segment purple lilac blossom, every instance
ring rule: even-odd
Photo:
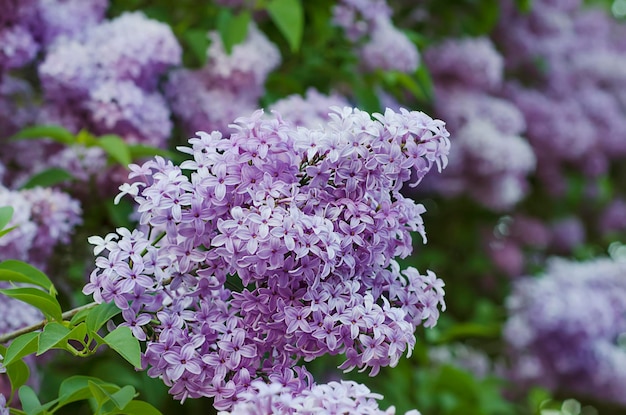
[[[483,206],[496,211],[509,210],[525,196],[528,188],[527,176],[535,170],[536,158],[530,145],[520,136],[526,128],[524,116],[511,102],[494,95],[503,84],[503,59],[488,38],[465,38],[448,40],[428,50],[424,59],[432,75],[435,88],[435,106],[438,116],[450,121],[449,127],[460,144],[454,146],[450,155],[452,161],[451,166],[441,177],[432,178],[436,182],[430,186],[447,197],[466,194]]]
[[[279,50],[254,24],[250,24],[246,39],[241,43],[234,46],[230,54],[226,53],[221,38],[217,32],[207,34],[212,41],[207,53],[207,65],[199,70],[180,69],[171,73],[165,88],[167,98],[174,114],[181,120],[184,130],[192,134],[198,131],[210,131],[217,130],[223,132],[228,131],[228,124],[240,114],[253,111],[258,108],[258,101],[264,92],[264,84],[269,73],[279,65],[282,59]]]
[[[504,59],[496,49],[490,39],[485,37],[475,38],[449,39],[442,43],[428,49],[424,56],[425,62],[433,76],[436,84],[446,85],[452,82],[461,83],[467,90],[489,91],[500,86],[503,79]]]
[[[332,382],[325,384],[317,384],[306,390],[300,392],[292,390],[291,386],[276,382],[268,384],[261,381],[254,381],[251,390],[243,394],[243,400],[235,405],[230,411],[221,411],[218,415],[264,415],[268,414],[285,415],[307,415],[317,413],[356,414],[357,415],[395,415],[395,408],[391,407],[385,411],[379,409],[377,400],[382,399],[382,395],[371,392],[366,386],[358,384],[352,381]],[[405,415],[421,415],[417,410],[411,410]]]
[[[0,186],[0,206],[13,206],[14,214],[8,226],[17,226],[17,228],[0,238],[0,260],[9,259],[16,259],[26,261],[40,268],[45,268],[54,246],[59,243],[67,243],[69,237],[75,226],[82,222],[80,204],[63,192],[47,188],[37,188],[15,191]]]
[[[62,38],[53,44],[39,68],[39,73],[44,93],[49,103],[63,107],[65,111],[82,120],[81,128],[86,128],[98,134],[114,133],[132,142],[163,146],[171,131],[168,106],[156,90],[158,79],[170,67],[180,64],[182,51],[168,25],[146,18],[143,14],[136,12],[124,14],[115,19],[90,28],[81,36],[74,38]]]
[[[34,58],[39,50],[39,46],[28,29],[23,26],[16,25],[11,27],[0,27],[0,71],[22,67]]]
[[[500,132],[491,123],[480,118],[475,118],[468,122],[461,128],[455,132],[456,144],[450,153],[451,169],[439,178],[439,191],[446,196],[452,196],[462,193],[467,193],[482,204],[494,210],[506,210],[522,199],[526,192],[527,184],[525,178],[535,168],[535,155],[524,139],[515,135],[507,135]]]
[[[576,262],[563,259],[551,259],[544,275],[538,278],[525,277],[517,281],[507,304],[510,314],[504,329],[504,335],[510,349],[513,365],[510,376],[520,384],[540,386],[564,393],[576,393],[596,399],[625,404],[624,386],[626,382],[626,350],[616,342],[618,337],[626,332],[626,262],[616,259],[603,258],[584,262]]]
[[[147,342],[144,361],[149,376],[161,378],[177,400],[203,396],[213,397],[216,409],[225,411],[240,400],[241,393],[251,390],[251,381],[261,377],[288,385],[298,394],[313,385],[309,372],[296,364],[326,354],[347,356],[340,368],[348,371],[356,367],[375,375],[382,366],[395,366],[404,353],[410,354],[416,341],[414,333],[417,326],[433,327],[444,304],[443,282],[430,270],[424,276],[413,268],[401,269],[394,257],[404,258],[412,252],[411,230],[426,238],[421,215],[426,209],[400,193],[403,183],[411,180],[411,169],[418,183],[435,164],[439,170],[446,166],[449,141],[443,122],[419,112],[403,110],[371,115],[358,109],[333,107],[327,123],[312,130],[286,122],[277,114],[268,120],[261,111],[235,121],[229,138],[218,132],[200,132],[179,150],[194,157],[178,167],[159,157],[140,166],[132,165],[129,177],[134,183],[121,185],[119,197],[129,193],[137,202],[141,228],[132,231],[122,228],[104,237],[91,237],[97,265],[83,291],[99,303],[115,302],[136,337]]]
[[[576,247],[581,245],[585,242],[586,236],[585,228],[580,218],[573,216],[569,216],[558,220],[551,224],[551,232],[550,247],[556,252],[560,254],[564,254],[572,252]]]
[[[522,112],[526,120],[528,138],[538,157],[537,175],[544,188],[554,196],[563,195],[566,172],[572,168],[579,170],[591,181],[609,171],[611,163],[620,161],[626,154],[626,103],[623,99],[626,94],[626,61],[624,57],[623,26],[603,10],[585,8],[577,1],[560,3],[542,0],[534,3],[531,12],[524,14],[518,13],[513,6],[505,8],[498,30],[494,37],[504,54],[508,68],[519,75],[521,82],[509,82],[503,92]]]
[[[97,25],[104,19],[105,13],[108,7],[108,0],[37,0],[36,9],[36,16],[31,25],[32,30],[39,41],[45,46],[51,44],[58,36],[75,37],[87,29]]]
[[[229,123],[241,113],[251,112],[258,108],[257,99],[246,94],[240,95],[227,89],[213,86],[208,76],[202,71],[194,71],[186,69],[179,69],[172,72],[165,87],[166,96],[174,114],[179,118],[185,131],[190,134],[200,131],[208,130],[227,131]]]
[[[383,20],[377,24],[369,39],[363,46],[359,48],[359,53],[362,63],[366,70],[371,71],[379,69],[387,71],[395,70],[406,73],[412,73],[416,71],[420,63],[420,58],[419,53],[415,45],[400,31],[396,28],[390,20]]]
[[[395,70],[412,74],[418,67],[420,62],[419,52],[413,42],[403,33],[395,27],[391,18],[393,12],[385,0],[343,0],[333,7],[333,23],[342,28],[347,38],[356,45],[357,53],[361,58],[363,70],[372,71],[379,69],[386,70]]]
[[[207,64],[204,69],[213,84],[233,91],[238,94],[248,94],[257,98],[263,94],[264,90],[263,86],[269,73],[280,65],[282,58],[278,49],[252,22],[248,28],[247,37],[243,42],[234,46],[229,55],[225,50],[219,33],[213,31],[208,34],[211,43],[207,51]]]
[[[296,94],[284,98],[271,105],[269,109],[280,114],[283,120],[290,122],[298,126],[303,126],[309,128],[314,128],[325,123],[329,120],[328,112],[328,108],[335,106],[342,107],[347,106],[348,102],[346,98],[335,93],[328,95],[322,94],[313,88],[309,88],[304,97]]]
[[[0,140],[7,138],[14,134],[27,124],[33,120],[34,116],[33,94],[31,86],[25,81],[6,75],[0,77],[0,124],[2,127],[0,134]]]
[[[609,235],[615,232],[621,232],[626,231],[626,201],[620,198],[612,201],[609,204],[599,216],[598,221],[598,227],[602,235]]]
[[[348,39],[354,42],[358,42],[376,30],[377,24],[381,22],[390,20],[392,15],[392,11],[385,0],[341,0],[338,4],[333,7],[333,23],[343,29]]]

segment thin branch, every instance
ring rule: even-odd
[[[43,320],[43,321],[0,336],[0,344],[4,344],[24,334],[36,331],[42,329],[48,322],[48,320]],[[84,310],[91,309],[99,304],[94,302],[87,304],[65,312],[61,315],[63,320],[69,320],[73,317],[80,312]]]

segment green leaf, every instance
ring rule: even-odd
[[[6,295],[31,305],[37,308],[44,313],[47,317],[58,321],[62,321],[62,313],[60,304],[53,296],[40,290],[40,289],[28,287],[22,288],[0,289],[0,292]]]
[[[11,219],[14,213],[14,208],[11,206],[4,206],[0,207],[0,230],[7,226]]]
[[[30,386],[24,385],[19,388],[19,396],[22,407],[25,412],[30,413],[35,413],[36,410],[42,406],[35,392]]]
[[[516,0],[517,9],[522,13],[529,13],[532,7],[532,0]]]
[[[62,406],[77,401],[88,399],[94,396],[90,388],[90,384],[96,384],[109,393],[116,393],[120,388],[113,384],[105,382],[95,377],[83,376],[73,376],[66,379],[61,383],[58,394],[59,398],[59,404]]]
[[[230,54],[234,46],[244,41],[248,32],[248,27],[251,19],[251,15],[249,11],[245,10],[235,15],[229,8],[224,8],[220,10],[217,19],[217,28],[222,40],[226,53]]]
[[[108,392],[98,384],[88,379],[87,383],[90,391],[91,391],[92,395],[96,400],[99,407],[105,402],[112,398],[110,393]]]
[[[104,337],[104,342],[108,345],[136,368],[141,369],[141,350],[139,342],[132,334],[131,330],[128,327],[120,326]]]
[[[51,295],[56,296],[56,289],[51,281],[43,272],[29,264],[16,260],[7,260],[0,263],[0,280],[6,281],[23,282],[39,286],[47,290]],[[11,280],[2,278],[3,270],[8,271],[7,276],[11,275],[17,278],[14,273],[22,274],[21,280]]]
[[[100,137],[97,141],[97,146],[102,148],[116,161],[125,167],[131,164],[132,160],[131,156],[130,151],[126,142],[120,137],[116,135],[105,135]]]
[[[13,363],[9,365],[5,365],[6,369],[6,374],[8,375],[11,385],[11,390],[17,390],[27,382],[29,378],[30,374],[30,370],[27,364],[22,360],[18,360]]]
[[[7,349],[3,364],[8,366],[16,362],[21,358],[25,356],[36,352],[38,343],[37,339],[40,333],[36,332],[31,332],[22,335],[13,340],[13,341]]]
[[[198,60],[201,66],[203,66],[206,64],[207,56],[207,51],[209,44],[209,40],[206,30],[190,29],[185,31],[183,37],[185,42],[193,54]]]
[[[137,394],[135,388],[129,385],[123,387],[118,391],[109,396],[112,402],[113,402],[117,409],[124,409],[133,399]]]
[[[44,353],[52,348],[60,342],[70,334],[70,329],[59,323],[51,322],[45,326],[43,331],[40,335],[38,344],[37,355],[38,356]]]
[[[96,332],[108,321],[112,318],[120,313],[122,311],[113,303],[103,303],[89,310],[86,320],[87,329],[92,332]]]
[[[150,404],[146,402],[137,400],[133,400],[126,405],[121,411],[113,413],[116,415],[118,414],[131,415],[163,415],[157,408]]]
[[[301,0],[271,0],[267,6],[267,10],[272,20],[286,39],[293,53],[300,48],[304,26],[304,11]]]
[[[8,228],[0,231],[0,237],[1,237],[7,234],[17,228],[17,226],[13,226],[13,227]]]
[[[73,134],[61,126],[55,125],[38,125],[25,128],[10,138],[10,140],[36,139],[49,138],[57,142],[65,144],[71,144],[75,143],[75,138]]]
[[[44,187],[48,187],[56,185],[64,182],[70,180],[74,180],[74,176],[65,169],[53,167],[54,168],[47,169],[30,177],[30,179],[23,185],[22,185],[21,189],[28,189],[33,188],[39,186]]]

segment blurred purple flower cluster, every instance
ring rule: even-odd
[[[329,119],[328,109],[332,107],[341,107],[350,106],[346,98],[334,93],[327,96],[322,94],[313,88],[309,88],[304,97],[297,95],[291,95],[277,101],[271,105],[270,111],[279,113],[283,119],[296,125],[310,128],[314,128],[326,123]]]
[[[562,196],[566,189],[566,174],[572,168],[584,173],[592,187],[597,177],[607,173],[611,162],[618,162],[626,156],[626,73],[626,28],[603,10],[584,8],[581,1],[554,1],[542,0],[534,2],[532,10],[526,14],[518,13],[513,6],[504,8],[498,30],[494,37],[502,49],[508,70],[516,75],[517,81],[508,83],[503,92],[524,114],[527,127],[526,135],[537,157],[537,175],[548,192],[556,196]]]
[[[146,18],[143,14],[137,12],[125,14],[113,20],[91,27],[81,36],[62,39],[53,44],[39,67],[39,74],[47,104],[54,107],[55,111],[76,119],[75,124],[96,134],[116,133],[130,142],[163,146],[171,131],[170,113],[165,100],[156,89],[158,79],[169,68],[181,63],[181,49],[170,28],[165,24]]]
[[[80,204],[65,193],[52,189],[39,187],[25,190],[10,190],[0,185],[0,206],[11,206],[14,210],[14,215],[8,226],[17,226],[17,228],[0,238],[0,260],[15,259],[26,261],[38,267],[45,268],[55,246],[60,243],[68,243],[74,227],[82,223]]]
[[[0,59],[0,64],[18,69],[31,61],[39,50],[39,57],[35,62],[43,97],[36,97],[27,82],[11,77],[0,70],[0,121],[8,127],[2,131],[0,138],[6,138],[24,126],[35,123],[60,125],[75,134],[84,129],[96,135],[117,134],[128,142],[164,147],[172,129],[168,104],[157,88],[159,79],[171,67],[180,65],[182,51],[169,26],[147,18],[139,12],[125,14],[111,21],[102,20],[109,3],[105,0],[76,1],[38,0],[0,5],[12,16],[7,15],[5,31],[26,31],[34,41],[37,49],[26,58],[16,59]],[[101,171],[107,162],[104,152],[96,148],[86,148],[82,145],[66,146],[44,140],[37,146],[21,142],[3,143],[7,150],[2,152],[3,164],[12,166],[10,174],[4,176],[4,183],[16,187],[29,176],[50,167],[61,167],[83,181]],[[74,19],[80,19],[81,25],[76,25]],[[5,50],[13,49],[7,44]]]
[[[363,68],[367,71],[384,70],[388,71],[393,70],[408,73],[414,72],[420,64],[420,56],[417,48],[407,36],[394,26],[392,19],[392,11],[385,0],[341,0],[333,8],[333,23],[342,28],[347,38],[356,45],[356,51],[361,61]]]
[[[496,210],[510,209],[525,196],[528,187],[527,176],[534,170],[536,159],[531,146],[520,136],[526,128],[524,117],[514,105],[496,95],[503,83],[504,61],[488,38],[478,38],[450,39],[429,49],[425,55],[426,64],[432,74],[435,87],[435,105],[437,114],[448,121],[448,126],[456,140],[450,155],[451,167],[437,181],[437,190],[448,197],[465,193],[484,206]]]
[[[625,403],[624,388],[626,384],[626,350],[623,344],[623,338],[626,333],[626,262],[618,259],[597,259],[586,262],[575,262],[557,258],[550,260],[544,275],[538,278],[525,277],[515,282],[513,291],[507,302],[510,315],[504,329],[504,336],[510,349],[513,365],[510,375],[516,382],[530,386],[539,385],[566,393],[575,393],[601,400]]]
[[[223,411],[218,415],[264,415],[268,414],[283,415],[306,415],[324,412],[329,413],[363,415],[395,415],[395,408],[391,407],[385,411],[379,409],[377,400],[382,399],[381,395],[373,393],[365,386],[351,381],[333,382],[326,384],[318,384],[296,396],[289,387],[277,382],[269,384],[263,382],[255,381],[249,391],[243,395],[245,400],[234,405],[231,411]],[[406,415],[420,415],[418,411],[413,410],[406,413]]]
[[[277,47],[252,23],[249,27],[246,39],[241,43],[234,46],[230,54],[226,53],[220,35],[216,32],[209,33],[211,44],[207,52],[207,64],[199,70],[181,69],[175,71],[170,75],[166,88],[166,94],[173,112],[181,121],[185,130],[192,135],[197,131],[210,131],[215,130],[226,132],[229,123],[242,114],[251,112],[258,108],[258,101],[264,92],[264,84],[268,74],[281,63],[281,56]]]
[[[440,171],[446,165],[450,142],[443,123],[420,112],[392,111],[373,115],[347,107],[332,109],[327,123],[311,130],[283,121],[279,115],[268,120],[260,110],[250,117],[236,119],[231,136],[201,132],[180,150],[194,157],[178,167],[160,158],[132,168],[129,178],[137,180],[121,187],[122,193],[132,195],[138,205],[141,227],[136,230],[118,229],[117,234],[91,238],[97,257],[96,268],[84,290],[98,302],[115,302],[137,339],[148,341],[144,359],[150,376],[162,378],[177,399],[204,396],[214,397],[216,409],[227,409],[242,399],[242,394],[253,390],[252,382],[258,378],[285,385],[297,396],[313,385],[309,373],[297,363],[327,354],[346,354],[341,369],[369,369],[374,376],[382,366],[394,366],[404,353],[410,353],[415,343],[416,326],[433,327],[444,304],[443,282],[430,271],[423,276],[414,268],[401,269],[395,258],[408,256],[412,250],[411,230],[426,236],[421,215],[426,209],[398,192],[414,171],[418,183],[435,164]]]

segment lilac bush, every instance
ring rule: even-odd
[[[412,251],[411,230],[426,238],[422,218],[425,208],[398,192],[414,170],[417,184],[435,164],[439,170],[446,166],[450,142],[443,122],[416,111],[390,111],[372,115],[357,109],[334,107],[326,124],[310,130],[284,121],[278,114],[268,120],[260,110],[231,124],[232,135],[200,132],[179,150],[194,157],[178,166],[159,157],[140,166],[132,164],[129,176],[134,182],[121,186],[122,194],[133,195],[140,217],[140,227],[132,231],[122,228],[104,237],[92,237],[97,266],[83,291],[99,303],[114,301],[136,338],[147,341],[144,362],[150,376],[161,378],[177,400],[204,396],[213,397],[215,408],[223,410],[242,400],[256,379],[284,384],[296,396],[314,385],[309,372],[296,364],[327,354],[346,356],[340,368],[368,370],[373,377],[383,366],[395,366],[404,353],[410,354],[416,341],[414,333],[417,326],[433,327],[443,307],[443,282],[430,270],[424,276],[412,267],[402,270],[395,259],[407,257]]]

